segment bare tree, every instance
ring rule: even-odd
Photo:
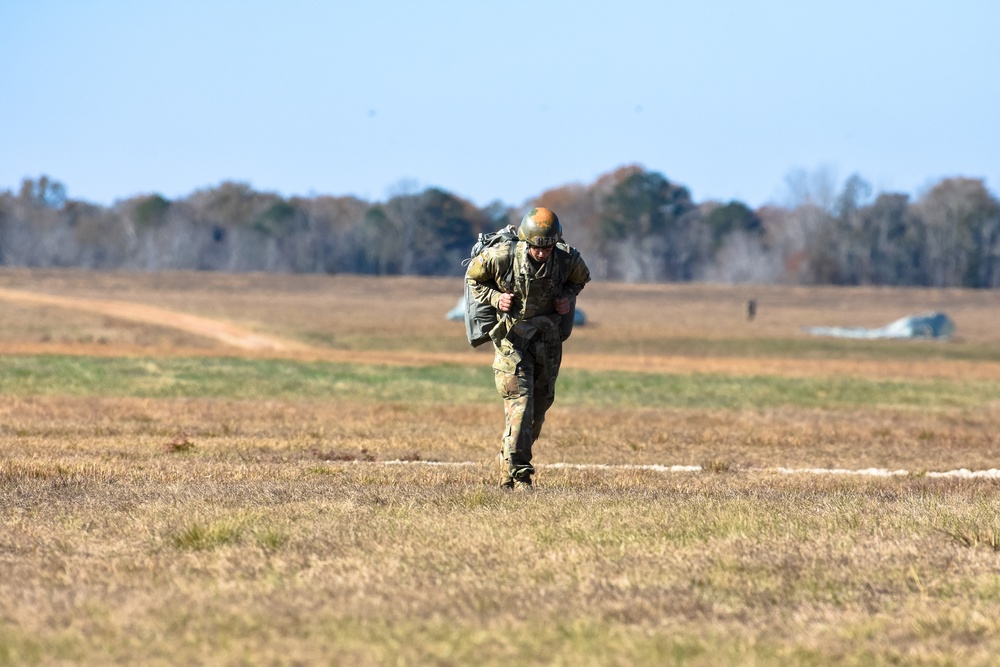
[[[934,286],[988,286],[995,281],[995,274],[998,261],[997,241],[1000,212],[1000,203],[987,192],[982,179],[955,178],[942,181],[932,188],[916,205],[916,210],[927,230],[926,258],[930,284]]]

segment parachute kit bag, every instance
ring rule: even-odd
[[[573,330],[576,319],[576,306],[577,296],[568,296],[570,308],[568,314],[561,316],[559,327],[561,340],[565,341],[569,338]],[[565,253],[566,262],[579,257],[579,252],[574,248],[569,246],[563,242],[559,242],[556,247],[556,252],[561,253]],[[557,266],[563,267],[565,262],[557,261]]]
[[[473,295],[470,286],[466,280],[464,296],[465,310],[465,322],[467,338],[472,347],[478,347],[491,340],[489,334],[499,320],[497,310],[489,303],[480,303]],[[504,279],[507,284],[502,287],[493,283],[489,286],[500,291],[510,291],[513,275],[513,260],[515,248],[518,239],[516,229],[512,224],[495,232],[480,233],[476,242],[473,246],[469,258],[461,263],[466,266],[485,250],[505,242],[510,242],[508,269]]]

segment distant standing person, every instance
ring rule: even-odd
[[[554,401],[556,381],[562,360],[562,344],[572,330],[576,297],[590,279],[589,270],[578,252],[563,242],[561,223],[550,209],[538,207],[530,210],[522,219],[513,253],[508,242],[489,248],[470,263],[465,277],[477,302],[490,304],[499,311],[498,323],[489,334],[496,350],[493,365],[496,386],[505,403],[505,427],[499,459],[501,469],[501,488],[532,489],[532,446],[539,437],[546,413]],[[510,275],[511,263],[513,270],[508,292],[495,287],[508,284],[504,277]]]

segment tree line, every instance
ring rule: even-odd
[[[789,176],[791,203],[752,209],[740,201],[696,203],[687,188],[641,166],[626,166],[607,173],[588,185],[569,185],[545,191],[531,203],[554,209],[563,221],[566,240],[584,253],[595,279],[634,282],[690,281],[993,288],[1000,286],[1000,203],[979,178],[944,178],[915,200],[902,193],[875,193],[863,177],[851,176],[839,190],[801,174]],[[449,276],[462,275],[462,262],[479,233],[518,223],[524,210],[497,202],[481,208],[439,187],[394,195],[381,202],[334,196],[290,197],[255,190],[245,183],[225,182],[172,201],[158,194],[134,196],[107,207],[70,199],[62,182],[43,176],[24,180],[18,192],[0,192],[0,265],[15,267],[75,267],[109,270],[189,270]]]

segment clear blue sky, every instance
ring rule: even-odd
[[[288,195],[353,194],[374,202],[398,191],[437,185],[482,206],[496,199],[518,206],[551,186],[589,182],[620,165],[638,163],[688,187],[697,201],[739,199],[753,206],[782,201],[791,170],[828,171],[840,182],[856,172],[878,190],[917,194],[944,176],[983,177],[993,194],[1000,192],[1000,0],[736,0],[480,1],[404,1],[2,0],[0,4],[0,190],[16,190],[22,178],[47,174],[65,183],[70,197],[104,204],[151,191],[175,198],[229,179],[249,182],[255,189]]]

